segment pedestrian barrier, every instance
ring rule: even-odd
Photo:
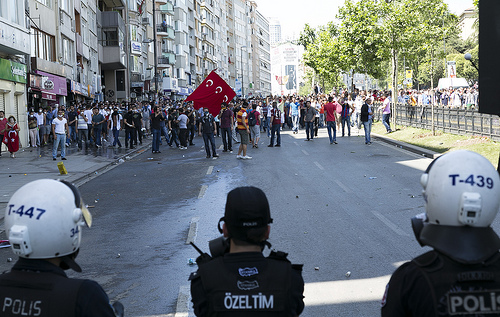
[[[434,110],[434,128],[443,132],[460,135],[473,135],[484,136],[496,141],[500,141],[500,116],[480,113],[475,109],[467,109],[451,108],[440,106],[411,106],[403,104],[396,104],[396,125],[409,126],[422,129],[432,130],[433,123],[432,120],[432,113]],[[381,121],[382,117],[382,111],[377,109],[382,103],[374,103],[373,108],[376,109],[374,113],[374,121]]]

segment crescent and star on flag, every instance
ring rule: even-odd
[[[185,101],[193,101],[195,110],[203,107],[207,107],[212,115],[216,116],[220,110],[220,106],[222,102],[227,102],[233,99],[236,94],[232,88],[213,70],[198,87]]]

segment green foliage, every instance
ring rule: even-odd
[[[450,12],[443,0],[394,0],[390,1],[370,0],[345,0],[337,16],[338,24],[331,22],[325,26],[314,29],[306,25],[297,42],[305,48],[304,59],[305,64],[315,71],[317,81],[331,84],[338,80],[340,73],[354,72],[368,74],[384,83],[390,74],[388,62],[392,62],[393,71],[397,68],[399,74],[392,79],[393,84],[401,83],[404,78],[404,70],[400,60],[405,60],[405,66],[413,70],[415,82],[429,86],[431,75],[436,85],[438,78],[443,77],[445,52],[443,42],[447,43],[447,53],[463,53],[475,47],[474,39],[465,42],[460,40],[457,27],[458,17]],[[467,65],[463,65],[463,71],[467,79],[478,78]]]
[[[376,78],[381,78],[385,72],[381,69],[380,64],[383,59],[383,49],[384,45],[382,36],[383,31],[379,22],[379,15],[382,13],[377,1],[369,0],[355,2],[352,0],[346,0],[343,7],[339,8],[339,13],[336,18],[341,21],[339,29],[339,35],[336,42],[339,52],[339,66],[345,73],[352,70],[356,73],[365,73]]]

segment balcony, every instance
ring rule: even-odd
[[[167,48],[163,48],[162,46],[161,51],[165,57],[166,54],[173,54],[175,57],[175,52]]]
[[[160,13],[167,14],[167,15],[174,16],[175,12],[173,4],[169,2],[165,3],[167,4],[161,5],[160,4],[159,9]]]
[[[103,11],[105,12],[101,12],[101,22],[102,28],[114,28],[118,27],[122,32],[125,32],[125,24],[120,14],[116,11]]]
[[[162,56],[158,58],[158,62],[157,66],[159,69],[164,68],[168,68],[175,64],[176,61],[175,54],[171,53],[166,53],[168,54],[163,54]]]
[[[176,54],[174,52],[170,51],[171,52],[163,53],[162,52],[162,57],[167,58],[168,60],[168,64],[173,65],[176,63]]]
[[[175,32],[173,28],[171,26],[163,24],[158,24],[157,27],[157,35],[168,39],[173,40],[175,39]]]
[[[185,55],[178,55],[175,62],[176,62],[176,68],[189,68],[186,66],[188,66],[186,62],[187,60]]]
[[[120,46],[103,46],[103,53],[102,70],[107,70],[126,69],[126,65],[125,56],[124,52]]]

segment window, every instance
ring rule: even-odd
[[[35,0],[38,2],[50,8],[52,8],[51,2],[53,1],[50,0]]]
[[[137,41],[137,26],[135,25],[130,25],[131,36],[131,40],[133,41]]]
[[[56,61],[55,56],[55,38],[35,28],[31,28],[31,55],[48,61]]]
[[[62,40],[63,62],[70,65],[74,64],[74,55],[73,50],[74,52],[74,46],[72,41],[64,37],[63,36]]]
[[[60,0],[60,5],[61,9],[65,11],[66,13],[70,14],[71,10],[71,5],[70,0]]]
[[[114,29],[110,30],[103,30],[103,34],[102,45],[105,46],[118,46],[118,34],[117,29]]]
[[[0,16],[15,24],[23,26],[25,25],[24,14],[24,1],[23,1],[0,0]]]
[[[82,43],[89,45],[88,44],[88,28],[87,24],[88,25],[86,20],[82,19],[81,22]]]

